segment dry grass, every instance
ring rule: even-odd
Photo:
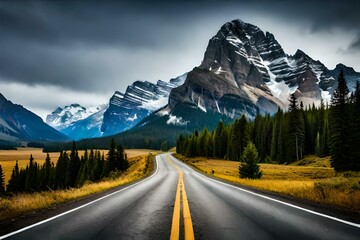
[[[29,158],[31,154],[32,154],[36,162],[41,165],[45,162],[46,154],[47,153],[43,153],[41,148],[18,148],[18,150],[0,150],[0,165],[1,165],[5,175],[5,182],[7,183],[10,178],[13,167],[14,168],[16,160],[18,160],[19,168],[25,168],[28,163],[29,165]],[[148,154],[150,152],[154,152],[153,150],[145,149],[127,149],[126,152],[129,159],[135,157]],[[56,163],[60,154],[59,152],[53,152],[49,153],[51,160]],[[105,149],[100,151],[106,155],[107,151]],[[84,151],[79,151],[79,155],[82,156],[84,153]]]
[[[190,164],[201,171],[219,178],[244,185],[291,196],[291,197],[303,199],[326,205],[338,207],[355,211],[360,211],[360,173],[349,172],[345,173],[336,173],[332,168],[323,166],[329,166],[329,158],[322,159],[312,156],[308,157],[301,163],[294,163],[303,166],[268,164],[260,164],[263,175],[262,179],[258,180],[243,179],[239,178],[238,170],[239,162],[216,160],[201,158],[188,159],[178,155],[175,156]]]
[[[317,157],[312,155],[308,156],[307,156],[303,159],[290,164],[290,165],[295,166],[300,166],[317,167],[323,167],[330,168],[330,156],[322,158]]]
[[[5,182],[7,183],[11,175],[12,169],[14,168],[16,160],[18,160],[19,168],[25,168],[29,161],[30,154],[32,154],[34,158],[39,164],[43,164],[45,161],[46,155],[47,154],[42,152],[42,149],[38,148],[20,148],[17,150],[0,150],[0,165],[1,165],[5,175]],[[50,153],[50,157],[52,161],[56,161],[59,157],[59,153]]]
[[[30,194],[19,194],[9,198],[0,198],[0,220],[9,219],[30,212],[45,208],[79,198],[83,197],[115,187],[135,181],[148,175],[153,171],[152,162],[148,166],[146,169],[147,155],[150,150],[140,150],[138,151],[132,150],[127,152],[131,152],[132,156],[128,158],[131,165],[127,172],[117,177],[110,178],[98,183],[86,183],[82,188],[65,190],[61,190],[50,192],[42,192]],[[153,155],[159,152],[152,151]],[[142,153],[142,155],[138,154]]]

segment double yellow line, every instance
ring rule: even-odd
[[[193,240],[194,238],[194,234],[191,216],[187,197],[185,189],[185,185],[183,179],[183,174],[184,174],[180,168],[167,156],[168,161],[176,168],[179,174],[178,182],[175,199],[174,209],[172,221],[172,226],[171,231],[170,240],[177,240],[179,239],[180,229],[180,214],[181,194],[182,196],[182,204],[185,234],[184,233],[185,240]]]

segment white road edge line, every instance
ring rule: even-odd
[[[80,206],[78,207],[65,212],[52,217],[36,223],[20,229],[2,236],[0,236],[0,240],[4,239],[9,237],[20,233],[35,227],[51,221],[58,218],[78,210],[85,207],[102,200],[118,193],[133,187],[142,183],[148,180],[154,176],[158,171],[158,164],[156,164],[156,170],[153,174],[137,183],[131,185],[122,189],[112,193],[104,196],[88,203]],[[157,157],[156,155],[156,162],[158,162],[158,155]]]
[[[240,187],[235,186],[210,178],[203,174],[196,171],[190,167],[186,164],[180,161],[174,157],[170,154],[171,157],[180,163],[187,168],[193,171],[197,174],[201,176],[205,177],[214,182],[216,182],[229,187],[260,197],[268,200],[282,204],[287,206],[307,212],[316,215],[336,221],[359,228],[360,228],[360,224],[348,221],[328,215],[311,210],[301,207],[285,202],[276,199],[260,194],[244,189]]]

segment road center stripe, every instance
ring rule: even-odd
[[[177,240],[179,239],[180,225],[180,181],[178,181],[178,182],[175,199],[174,209],[172,221],[172,225],[170,239],[173,240]]]
[[[183,215],[185,234],[184,233],[185,239],[186,240],[193,240],[194,238],[194,234],[190,210],[186,193],[185,188],[185,186],[183,178],[184,172],[183,174],[182,170],[170,159],[167,154],[167,156],[166,156],[168,160],[177,170],[179,174],[178,182],[175,200],[173,216],[172,223],[172,227],[171,231],[170,240],[178,240],[179,238],[180,226],[180,194],[181,194],[183,206]]]

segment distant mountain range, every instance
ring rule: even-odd
[[[59,108],[47,116],[46,122],[72,139],[95,138],[81,141],[88,145],[107,141],[110,135],[123,141],[127,140],[128,146],[157,146],[162,142],[167,141],[170,145],[174,143],[178,134],[182,132],[189,132],[206,127],[214,129],[218,121],[230,122],[244,114],[250,119],[254,119],[257,114],[275,113],[279,107],[283,109],[287,108],[290,93],[294,93],[305,106],[312,104],[318,105],[322,99],[328,103],[337,85],[336,80],[341,68],[344,72],[349,89],[353,91],[357,81],[360,81],[360,74],[353,69],[342,64],[338,64],[332,71],[319,61],[312,58],[301,50],[297,50],[294,55],[286,54],[272,33],[263,31],[257,26],[238,20],[234,20],[223,25],[216,35],[210,39],[202,63],[191,71],[167,82],[159,80],[156,84],[146,81],[136,81],[126,89],[125,93],[116,91],[107,104],[94,108],[87,109],[77,104]]]
[[[46,117],[46,121],[49,125],[73,139],[77,140],[85,138],[90,138],[113,135],[129,129],[135,125],[144,118],[167,104],[169,94],[172,89],[184,83],[187,74],[186,73],[176,78],[172,79],[168,82],[158,80],[156,84],[146,81],[137,81],[127,87],[125,93],[116,91],[109,101],[109,104],[104,104],[97,107],[92,107],[88,109],[78,104],[72,104],[63,108],[59,107]]]

